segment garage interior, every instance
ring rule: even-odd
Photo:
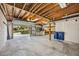
[[[79,56],[79,3],[0,3],[0,56]]]

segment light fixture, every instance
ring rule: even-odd
[[[39,19],[33,19],[35,20],[31,19],[27,19],[27,21],[35,21]]]
[[[28,21],[30,21],[29,17],[27,20]]]
[[[32,21],[37,21],[41,19],[42,18],[38,18],[31,20]]]
[[[58,3],[61,8],[63,8],[67,7],[66,3]]]
[[[36,21],[40,19],[37,18],[31,21]]]

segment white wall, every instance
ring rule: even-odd
[[[7,22],[2,12],[1,12],[1,10],[0,10],[0,50],[5,44],[7,39],[7,25],[6,24],[7,24]],[[3,23],[3,22],[5,22]],[[4,24],[4,23],[6,23]]]
[[[66,21],[66,19],[64,19],[60,21],[56,21],[56,31],[61,31],[65,32],[65,39],[66,41],[70,41],[74,42],[79,43],[79,17],[76,17],[67,19],[69,21]],[[78,21],[77,22],[75,21],[77,18]]]

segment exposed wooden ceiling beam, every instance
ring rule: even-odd
[[[19,18],[21,14],[22,10],[24,10],[24,9],[26,5],[26,2],[23,6],[23,7],[20,11],[18,17]]]
[[[5,16],[7,13],[7,12],[4,4],[2,4],[3,6],[2,7],[5,12]]]
[[[16,10],[15,7],[15,2],[13,8],[14,8],[13,15],[15,17]]]
[[[15,12],[15,2],[12,8],[12,20],[14,18]]]
[[[12,13],[11,17],[12,15],[12,21],[14,17],[14,6],[12,6]]]
[[[25,16],[32,15],[36,15],[36,16],[41,18],[47,21],[49,21],[49,19],[41,16],[37,14],[30,12],[26,10],[22,10],[25,11],[29,14],[26,14],[22,19],[27,17]],[[9,6],[11,6],[10,4]],[[18,9],[20,9],[19,7]],[[17,8],[17,7],[16,6],[16,8]]]
[[[37,5],[32,11],[33,14],[38,8],[39,10],[39,8],[42,4],[41,2],[40,4],[37,4]]]
[[[27,13],[26,11],[22,16],[22,20],[24,17]]]
[[[18,18],[19,15],[21,11],[21,10],[20,8],[19,12],[18,12],[16,17]]]
[[[4,3],[5,9],[7,12],[7,13],[9,17],[9,13],[7,5]]]
[[[9,16],[10,16],[7,5],[6,4],[6,3],[3,4],[5,8],[7,14],[5,15],[8,15],[8,20],[11,20]]]
[[[57,5],[58,6],[55,6],[44,13],[42,15],[43,17],[47,17],[49,15],[54,12],[56,12],[62,9]]]
[[[67,13],[67,15],[70,14],[74,13],[79,12],[79,6],[78,8],[79,4],[71,4],[71,5],[65,8],[55,12],[49,15],[50,16],[47,16],[52,18],[53,17],[58,18],[59,17],[60,18],[66,15]],[[52,15],[53,15],[53,16],[52,17]]]
[[[52,9],[47,12],[41,15],[44,17],[48,17],[46,18],[52,19],[53,17],[54,16],[50,14],[54,13],[62,10],[64,9],[61,9],[58,5],[56,8],[52,10]],[[52,16],[52,17],[51,18],[51,16]]]
[[[21,18],[23,19],[30,15],[30,12],[26,12],[24,16]]]
[[[41,13],[38,14],[41,15],[45,13],[51,9],[52,9],[58,5],[59,4],[54,4],[51,8],[43,10]]]
[[[3,12],[4,15],[6,15],[6,13],[4,9],[4,8],[0,2],[0,7]]]
[[[38,8],[43,4],[41,3],[35,7],[32,11],[32,13],[35,13],[36,10],[37,12]],[[27,18],[31,18],[36,15],[32,15]]]
[[[28,16],[27,19],[31,19],[32,16],[34,16],[34,14],[32,14]]]
[[[42,16],[46,16],[52,13],[53,11],[51,9],[46,12],[47,13],[42,14]]]
[[[50,3],[46,4],[40,8],[36,11],[33,13],[38,13],[39,11],[43,9],[49,5],[49,4]]]
[[[35,15],[38,17],[39,17],[46,20],[47,21],[50,19],[40,16],[40,15],[29,12],[30,14]],[[27,12],[28,12],[28,11],[27,10]]]
[[[24,19],[29,13],[28,14],[25,10],[25,12],[22,16],[22,19]],[[32,6],[31,4],[32,8],[29,9],[30,12],[35,4]],[[27,15],[26,16],[26,14],[27,14]]]
[[[32,7],[33,8],[30,8],[29,12],[31,12],[37,4],[36,2]]]
[[[53,12],[53,15],[52,13],[47,16],[50,17],[52,16],[52,18],[54,13],[59,13],[57,12],[65,9],[59,9],[61,10],[57,10]]]
[[[60,19],[61,17],[65,16],[65,14],[72,14],[73,13],[79,12],[79,4],[78,5],[75,5],[73,4],[71,6],[68,6],[68,8],[64,10],[64,9],[61,9],[61,8],[55,8],[54,10],[53,7],[54,5],[50,5],[45,8],[43,8],[43,11],[42,11],[42,7],[38,9],[37,7],[35,11],[36,13],[33,13],[26,10],[22,10],[23,12],[26,12],[24,13],[25,16],[21,17],[26,20],[29,17],[29,18],[32,18],[33,17],[34,20],[35,18],[40,17],[41,19],[39,20],[39,22],[41,21],[43,23],[42,21],[44,20],[50,20],[51,19],[52,20],[53,17],[55,17],[55,19]],[[41,15],[38,14],[39,10],[41,14],[41,12],[44,12]],[[8,13],[6,12],[6,14],[7,14],[6,17],[12,17],[8,15]],[[15,7],[16,10],[22,9],[20,8]],[[6,8],[4,8],[4,12],[7,11],[7,9]],[[51,8],[48,7],[50,6]],[[3,4],[2,4],[3,7]],[[46,22],[46,21],[43,21]],[[58,5],[57,5],[59,7]],[[9,11],[9,9],[8,10]],[[36,11],[37,10],[37,12]],[[55,11],[55,10],[57,10]],[[54,11],[52,12],[52,11]],[[26,13],[28,13],[26,14]],[[48,16],[46,17],[46,16]],[[42,19],[44,19],[42,20]],[[56,6],[55,6],[56,7]],[[72,7],[71,7],[72,6]],[[33,10],[33,9],[32,9]],[[41,11],[40,10],[41,10]]]
[[[4,8],[0,2],[0,4],[1,10],[6,19],[8,20],[8,17],[7,19],[6,15],[7,14]]]
[[[22,11],[25,7],[26,3],[25,3],[21,9],[19,11],[17,15],[18,19],[19,18]]]
[[[42,9],[49,5],[50,4],[47,4],[42,7],[38,9],[37,7],[38,11],[37,9],[36,12],[33,13],[36,13]],[[47,11],[46,12],[43,16],[45,17],[45,15],[49,15],[47,14],[51,13],[51,9]],[[31,18],[36,15],[33,15],[28,18]],[[52,10],[54,8],[53,6]]]
[[[17,9],[15,8],[16,4],[17,3],[12,3],[13,7],[12,5],[11,7],[10,6],[10,5],[7,4],[8,7],[10,7],[11,8],[12,12],[12,15],[10,10],[10,12],[11,16],[10,14],[10,17],[13,21],[15,17],[16,19],[16,13]]]
[[[49,5],[50,4],[46,4],[42,7],[41,7],[34,12],[36,14],[41,10],[45,8],[45,7]],[[33,16],[35,15],[31,16],[32,19]]]

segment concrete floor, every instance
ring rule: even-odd
[[[35,36],[29,37],[29,35],[23,35],[19,36],[15,36],[14,39],[8,40],[5,47],[4,46],[2,50],[0,50],[0,56],[65,56],[69,55],[69,56],[73,55],[76,56],[74,55],[79,56],[79,44],[75,43],[67,42],[63,42],[53,41],[55,40],[50,41],[48,40],[48,36]]]

